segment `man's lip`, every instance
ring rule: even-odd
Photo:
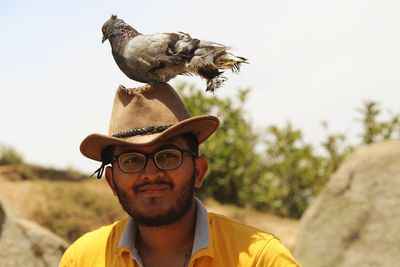
[[[138,188],[137,191],[141,193],[156,194],[162,193],[170,188],[170,186],[165,184],[159,185],[161,184],[155,184],[151,185],[143,185]]]

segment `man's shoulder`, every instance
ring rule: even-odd
[[[280,239],[273,234],[264,231],[252,226],[238,222],[222,215],[210,212],[208,214],[210,226],[212,230],[217,229],[226,234],[231,232],[235,238],[250,238],[253,240],[265,241],[269,241],[273,239]]]
[[[213,247],[219,251],[216,253],[226,261],[230,259],[233,260],[229,263],[233,266],[291,266],[296,267],[300,266],[294,259],[289,251],[280,240],[277,236],[254,227],[235,221],[224,216],[213,213],[209,213],[208,215]],[[237,260],[237,255],[240,255],[238,264]]]
[[[93,251],[98,251],[103,249],[107,246],[109,247],[113,247],[117,246],[117,244],[126,224],[126,219],[121,221],[117,221],[109,225],[107,225],[86,233],[80,237],[75,241],[74,241],[68,249],[69,251],[73,251],[78,254],[86,253],[88,250]]]
[[[98,228],[83,235],[70,245],[71,246],[67,249],[62,258],[59,267],[69,266],[67,267],[76,266],[101,266],[97,264],[100,262],[104,262],[104,255],[106,255],[105,251],[111,249],[115,249],[118,243],[120,237],[124,229],[126,224],[126,220],[121,221],[117,221],[112,224]]]
[[[98,242],[101,240],[110,238],[110,235],[119,236],[121,235],[124,228],[126,224],[126,220],[121,220],[123,221],[117,221],[113,223],[108,225],[102,226],[96,229],[86,233],[76,240],[74,243],[83,243],[95,241]]]

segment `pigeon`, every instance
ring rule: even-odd
[[[115,15],[113,15],[102,25],[103,42],[109,40],[112,50],[112,54],[118,66],[126,76],[136,81],[151,84],[162,82],[167,82],[178,75],[197,75],[207,80],[206,91],[214,92],[220,86],[228,79],[222,75],[224,70],[230,70],[235,73],[239,72],[242,63],[248,63],[247,59],[228,52],[230,48],[224,45],[209,41],[193,38],[188,34],[183,32],[169,33],[144,34],[140,33]]]

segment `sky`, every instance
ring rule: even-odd
[[[233,53],[248,58],[250,64],[243,67],[239,75],[227,74],[229,80],[215,95],[222,97],[235,97],[239,88],[252,88],[245,109],[255,128],[262,129],[270,125],[284,125],[288,121],[302,131],[307,142],[317,145],[325,138],[326,132],[321,125],[322,120],[328,122],[330,132],[357,136],[359,129],[356,110],[366,100],[378,101],[385,111],[399,113],[400,87],[400,2],[396,0],[367,0],[319,1],[315,0],[245,1],[177,1],[76,1],[17,1],[3,0],[0,4],[0,143],[14,147],[28,162],[56,168],[73,168],[89,173],[98,167],[98,163],[83,157],[79,151],[80,142],[90,133],[107,133],[113,97],[119,84],[131,87],[142,85],[129,79],[119,70],[112,57],[109,43],[101,43],[101,26],[114,13],[141,32],[146,33],[183,31],[196,38],[214,41],[231,46]],[[205,89],[205,81],[195,77],[173,79],[171,85],[184,80]]]

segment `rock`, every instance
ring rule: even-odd
[[[354,267],[399,266],[400,258],[400,141],[389,141],[383,143],[362,147],[349,156],[334,175],[330,179],[325,189],[312,204],[301,219],[298,237],[294,252],[295,256],[303,266],[312,267]]]
[[[0,198],[0,267],[13,267],[17,266],[32,267],[52,267],[57,266],[63,253],[68,245],[66,241],[52,233],[48,230],[32,222],[22,219],[14,217],[7,207],[8,207],[5,200]]]

